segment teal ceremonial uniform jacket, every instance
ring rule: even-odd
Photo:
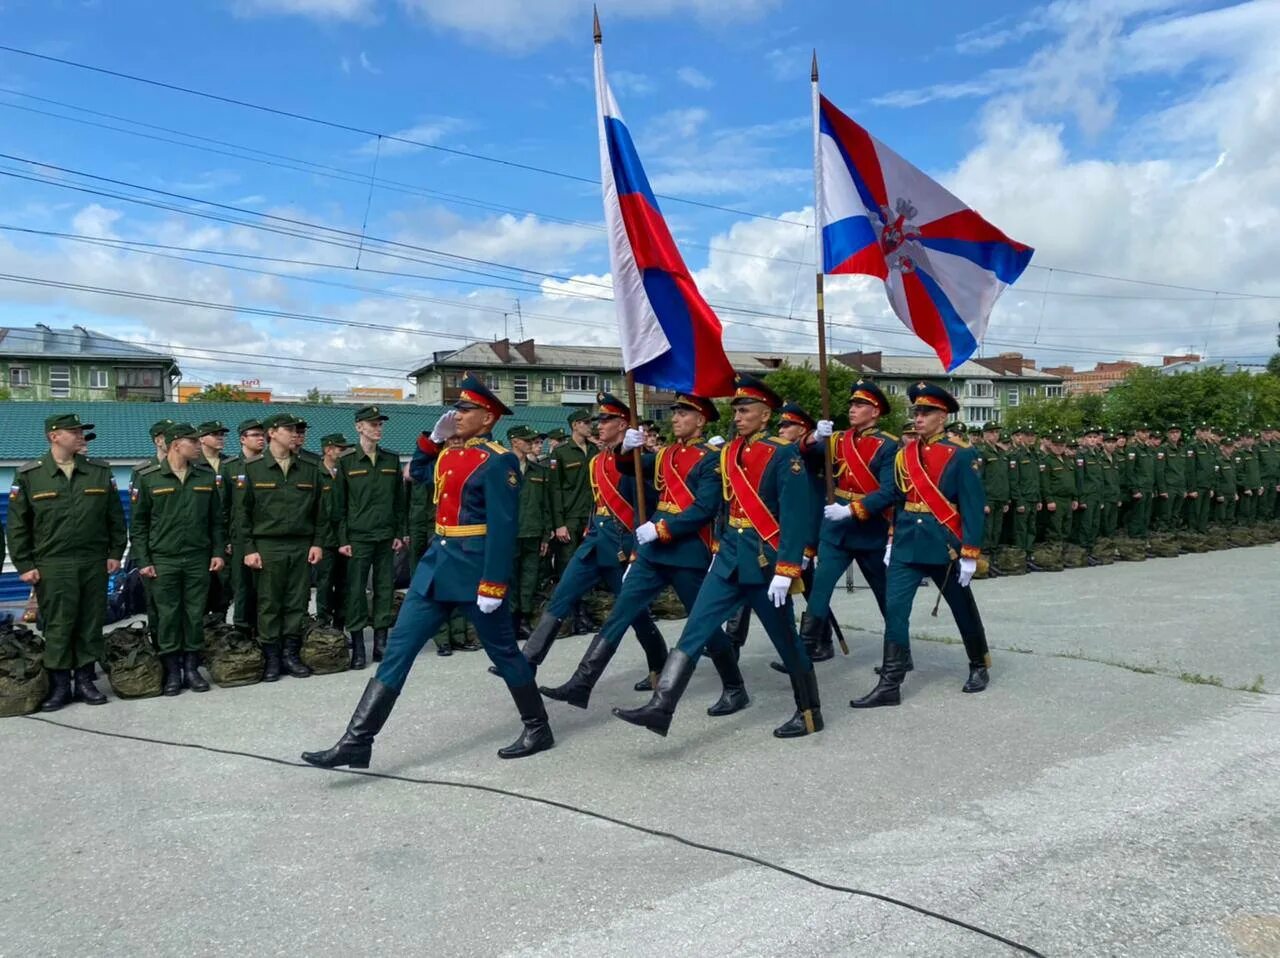
[[[888,537],[890,522],[885,513],[892,510],[896,500],[894,464],[899,445],[898,437],[879,429],[871,429],[852,439],[877,484],[874,488],[864,489],[855,471],[846,460],[844,451],[849,433],[845,431],[834,433],[829,440],[832,452],[836,500],[850,505],[854,513],[853,519],[836,522],[822,521],[820,540],[847,551],[883,550]],[[803,450],[806,460],[822,470],[824,456],[821,445],[814,443]],[[818,513],[821,518],[822,491],[820,487]]]
[[[724,497],[728,506],[728,518],[709,575],[725,581],[735,577],[740,585],[766,585],[775,574],[796,578],[800,575],[811,506],[808,472],[796,446],[779,438],[769,438],[761,431],[746,441],[739,437],[725,444],[721,450],[720,458]],[[746,475],[763,505],[779,524],[779,536],[776,550],[751,523],[749,512],[734,493],[728,473],[736,464]]]
[[[715,449],[703,440],[690,443],[678,442],[659,451],[642,455],[642,471],[646,479],[653,480],[659,496],[655,513],[651,517],[660,538],[637,548],[638,555],[657,565],[705,570],[711,558],[709,531],[723,503],[719,456]],[[679,494],[673,489],[676,471],[693,499],[682,508],[677,501]],[[634,476],[634,458],[629,454],[620,454],[617,461],[621,472]]]
[[[986,498],[976,453],[971,446],[957,442],[944,434],[926,441],[909,441],[896,453],[895,466],[896,507],[892,555],[894,561],[922,565],[946,565],[955,558],[978,558],[983,535]],[[910,479],[905,462],[906,456],[921,456],[928,472],[940,492],[959,512],[961,533],[958,539],[933,513]]]
[[[634,515],[637,507],[635,475],[622,472],[619,463],[622,458],[615,450],[605,450],[592,455],[587,465],[590,488],[593,496],[593,506],[584,537],[573,556],[589,562],[593,557],[599,568],[616,567],[627,563],[635,548],[634,527],[619,520],[615,509],[608,505],[609,492],[599,480],[602,474],[611,482]],[[647,501],[652,503],[655,499],[650,496]]]
[[[412,481],[430,487],[436,507],[436,534],[413,575],[409,588],[423,597],[444,602],[474,603],[478,595],[504,599],[513,571],[521,478],[518,457],[487,435],[474,437],[459,447],[438,447],[425,432],[419,439],[410,467]]]

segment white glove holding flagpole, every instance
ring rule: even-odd
[[[825,439],[832,436],[834,429],[834,423],[830,420],[818,420],[814,433],[819,439]]]
[[[790,577],[782,575],[775,575],[770,584],[767,591],[770,599],[775,607],[782,607],[786,601],[793,581]]]
[[[621,447],[623,452],[629,452],[635,449],[643,447],[645,443],[645,437],[642,430],[634,428],[628,428],[624,436]]]
[[[832,503],[824,506],[824,518],[829,521],[834,522],[841,522],[849,520],[852,516],[850,507],[842,503]]]

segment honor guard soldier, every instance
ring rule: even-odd
[[[229,541],[228,552],[233,597],[232,608],[232,624],[246,635],[255,636],[257,631],[257,575],[244,564],[244,541],[234,522],[235,510],[243,491],[238,481],[245,461],[262,456],[266,445],[266,435],[260,419],[250,418],[240,422],[237,429],[241,450],[241,455],[228,457],[222,463],[222,497],[224,528],[227,532]]]
[[[38,459],[18,467],[8,498],[8,551],[21,580],[33,587],[43,622],[44,664],[51,677],[51,690],[41,706],[44,711],[59,710],[74,699],[93,705],[105,704],[106,698],[94,685],[95,664],[102,656],[108,575],[118,570],[126,542],[124,509],[108,462],[79,455],[92,424],[83,424],[75,413],[52,415],[44,421],[50,450]]]
[[[376,676],[370,680],[342,738],[330,749],[301,755],[306,762],[321,767],[368,767],[374,739],[388,719],[416,656],[457,607],[464,608],[486,650],[511,692],[525,728],[519,739],[498,752],[500,758],[520,758],[553,747],[554,739],[531,667],[517,647],[507,604],[516,534],[520,476],[517,458],[491,438],[493,424],[512,411],[474,377],[465,377],[460,386],[460,399],[419,441],[410,468],[412,479],[433,485],[436,505],[436,536],[417,568]]]
[[[373,628],[372,660],[381,662],[392,622],[392,599],[394,591],[394,554],[404,547],[407,513],[407,503],[399,456],[379,446],[386,417],[377,406],[364,406],[354,414],[358,445],[340,457],[333,486],[332,507],[340,554],[348,558],[346,624],[351,643],[353,668],[365,667],[364,629],[371,623]],[[365,588],[372,583],[372,613]]]
[[[201,455],[196,463],[206,465],[214,473],[218,504],[221,510],[223,483],[223,466],[227,458],[224,453],[225,443],[229,429],[222,422],[214,420],[201,423],[196,427]],[[206,608],[206,613],[218,622],[224,622],[231,602],[232,591],[230,570],[224,554],[223,563],[218,572],[211,572]],[[224,533],[224,549],[226,545],[226,522],[222,526]]]
[[[810,524],[803,555],[801,579],[807,606],[800,619],[800,634],[812,662],[829,660],[834,655],[830,616],[810,625],[811,615],[808,604],[814,582],[814,561],[817,557],[825,502],[825,485],[824,462],[820,452],[816,457],[802,457],[806,463],[809,482]],[[785,401],[779,412],[778,436],[802,450],[801,442],[812,435],[818,424],[798,403]],[[786,673],[782,663],[776,661],[769,663],[772,669]],[[743,616],[749,615],[749,610],[743,609]]]
[[[891,411],[889,401],[877,384],[861,379],[851,387],[848,412],[850,429],[836,433],[830,420],[818,421],[812,440],[801,444],[802,453],[820,468],[829,448],[835,486],[835,502],[825,506],[813,589],[808,598],[808,619],[801,618],[800,636],[808,649],[818,646],[822,627],[830,616],[830,599],[849,566],[856,562],[873,595],[883,618],[885,611],[885,567],[883,561],[895,499],[894,462],[899,445],[897,437],[879,428],[879,419]]]
[[[637,709],[613,709],[615,716],[665,736],[701,652],[720,630],[720,625],[736,608],[748,603],[771,638],[790,676],[796,704],[794,716],[773,732],[776,737],[789,738],[810,734],[823,728],[815,670],[796,632],[791,594],[800,589],[804,540],[809,531],[810,493],[806,468],[795,446],[765,434],[771,414],[783,404],[778,395],[757,378],[738,374],[733,404],[737,436],[720,449],[722,493],[728,508],[728,524],[676,648],[670,652],[649,703]]]
[[[256,572],[258,637],[265,656],[263,682],[279,680],[282,667],[296,678],[310,677],[311,671],[299,657],[310,596],[311,567],[322,560],[323,522],[321,479],[317,465],[296,455],[298,427],[306,425],[292,414],[280,413],[267,418],[262,424],[268,437],[265,454],[243,462],[237,480],[237,498],[234,530],[243,543],[245,565]]]
[[[512,604],[513,622],[518,641],[527,640],[530,634],[530,623],[536,611],[536,596],[542,564],[549,551],[552,531],[551,522],[549,484],[550,470],[538,462],[532,454],[537,436],[529,426],[515,426],[507,431],[507,443],[520,462],[522,480],[519,502]]]
[[[216,474],[201,453],[198,430],[187,423],[176,423],[164,431],[167,448],[165,462],[142,468],[132,492],[131,548],[143,578],[150,580],[158,614],[156,645],[164,668],[162,693],[168,696],[178,695],[184,686],[199,693],[210,689],[199,671],[203,639],[203,619],[211,578],[224,568],[225,541]]]
[[[910,612],[923,576],[932,579],[951,609],[969,659],[969,676],[962,690],[977,693],[987,688],[989,657],[984,628],[970,586],[983,538],[985,496],[974,450],[945,436],[942,430],[948,414],[958,412],[958,403],[949,392],[930,383],[921,382],[907,388],[916,435],[899,449],[894,463],[897,498],[894,533],[885,553],[887,567],[885,651],[878,684],[870,693],[849,703],[857,709],[901,704],[901,684],[910,662],[909,631]]]
[[[570,436],[556,446],[549,459],[551,474],[550,493],[557,578],[563,577],[586,531],[593,512],[593,491],[589,476],[589,463],[596,450],[592,444],[592,415],[587,409],[578,409],[569,415]],[[593,630],[580,600],[573,610],[572,633],[585,634]]]
[[[336,629],[345,630],[346,614],[348,557],[339,553],[338,531],[332,496],[339,458],[354,446],[342,433],[330,433],[321,438],[322,463],[320,472],[322,505],[325,518],[322,540],[323,556],[316,568],[316,614],[319,621]],[[363,641],[357,650],[353,644],[351,668],[362,668],[366,666]],[[355,661],[358,653],[359,664]]]
[[[586,464],[593,510],[586,533],[568,565],[561,570],[560,578],[544,611],[523,649],[523,655],[535,669],[543,662],[564,622],[579,606],[584,596],[599,583],[616,596],[620,593],[624,569],[635,549],[636,476],[620,471],[618,449],[626,431],[631,410],[608,392],[597,395],[598,413],[594,418],[599,430],[600,449]],[[666,658],[666,643],[649,613],[643,610],[631,624],[647,656],[650,673],[660,670]]]
[[[672,586],[687,612],[693,608],[712,556],[712,525],[723,503],[719,454],[701,438],[705,424],[720,419],[713,401],[697,396],[678,392],[670,412],[676,443],[640,457],[644,477],[655,481],[659,494],[655,517],[635,529],[637,547],[610,616],[590,643],[571,679],[560,687],[541,687],[543,696],[585,709],[592,691],[618,647],[625,632],[666,586]],[[737,653],[727,635],[717,629],[706,647],[724,686],[721,697],[707,712],[713,716],[729,715],[750,704],[737,663]],[[617,462],[622,473],[634,475],[634,450],[643,446],[646,437],[639,429],[627,429]],[[662,661],[651,661],[650,689],[665,662],[665,643]]]

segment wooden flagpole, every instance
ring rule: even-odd
[[[822,419],[831,420],[826,341],[824,289],[823,246],[821,227],[821,208],[822,201],[819,73],[815,49],[813,55],[811,71],[814,149],[815,203],[816,290],[817,336]],[[827,505],[835,502],[833,468],[830,442],[824,439],[824,474]]]

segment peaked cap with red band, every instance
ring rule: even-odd
[[[781,415],[780,420],[782,424],[794,424],[803,426],[807,430],[812,430],[816,428],[816,422],[798,403],[788,402],[781,407]]]
[[[937,409],[952,413],[959,412],[959,405],[955,397],[941,387],[922,381],[908,387],[907,393],[908,399],[913,408],[918,407]]]
[[[479,408],[486,409],[496,417],[512,414],[512,410],[505,405],[501,400],[478,379],[473,376],[467,376],[461,382],[459,388],[459,396],[453,407],[458,409]]]
[[[776,410],[782,406],[782,399],[760,379],[749,375],[738,373],[735,378],[735,392],[730,404],[735,406],[751,402],[763,403],[771,409]]]
[[[873,382],[866,380],[860,380],[852,384],[849,398],[851,403],[857,401],[877,406],[881,415],[889,415],[891,408],[889,401],[881,389]]]
[[[597,421],[602,417],[618,417],[630,420],[630,410],[628,406],[610,393],[600,392],[597,396],[598,415],[596,417]]]
[[[670,408],[673,410],[678,409],[688,409],[702,414],[708,423],[719,421],[719,413],[712,401],[706,398],[688,393],[678,393]]]

